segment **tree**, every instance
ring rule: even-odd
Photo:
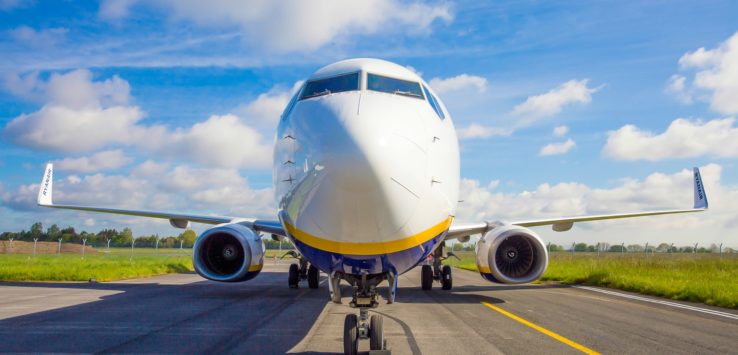
[[[115,246],[122,247],[130,247],[133,240],[133,233],[131,229],[129,228],[124,228],[121,232],[114,237],[113,238],[113,242],[112,242]]]
[[[575,243],[574,251],[577,252],[583,252],[587,251],[587,247],[588,247],[586,243],[577,243],[576,245]]]
[[[38,239],[42,237],[43,235],[43,227],[41,222],[36,222],[31,226],[30,237],[34,239]]]
[[[638,244],[627,245],[627,250],[630,252],[640,252],[644,251],[644,247]]]
[[[52,241],[56,241],[60,238],[62,234],[60,228],[56,225],[58,224],[52,224],[47,230],[47,238],[45,239]]]
[[[666,243],[661,243],[656,247],[656,251],[659,252],[668,252],[670,248],[670,245]]]
[[[620,252],[620,253],[624,252],[624,249],[622,245],[613,245],[609,247],[608,251],[611,252]]]
[[[195,240],[197,237],[196,233],[192,230],[188,229],[182,233],[178,236],[178,240],[183,242],[183,246],[188,248],[192,248],[194,245]]]

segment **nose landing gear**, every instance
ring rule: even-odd
[[[345,319],[344,326],[344,354],[357,354],[359,341],[368,339],[370,343],[370,350],[375,351],[387,350],[387,343],[384,337],[383,324],[383,316],[377,314],[369,316],[368,312],[370,308],[376,308],[378,305],[378,295],[376,287],[378,283],[386,279],[390,282],[390,300],[393,301],[396,287],[396,276],[392,275],[374,275],[371,279],[366,275],[362,275],[361,279],[347,279],[348,282],[352,284],[353,294],[351,302],[349,303],[350,307],[359,309],[359,315],[353,314],[348,314]]]

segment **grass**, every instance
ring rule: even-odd
[[[637,254],[603,253],[599,256],[595,253],[577,253],[560,252],[552,253],[548,270],[540,280],[547,281],[556,281],[568,284],[581,284],[607,287],[679,300],[698,302],[723,307],[738,308],[738,258],[734,255],[698,254]],[[477,272],[473,252],[458,253],[462,261],[448,261],[450,265]]]
[[[151,254],[147,255],[139,254],[132,255],[120,253],[101,253],[94,255],[87,255],[84,259],[79,255],[74,254],[48,255],[0,255],[0,280],[5,281],[88,281],[91,277],[99,281],[109,281],[145,277],[169,273],[176,273],[193,271],[190,255],[177,256]]]
[[[166,248],[134,248],[132,252],[131,248],[100,248],[96,254],[88,253],[83,259],[81,254],[49,254],[32,256],[27,254],[0,254],[0,281],[87,281],[91,278],[101,281],[110,281],[153,276],[170,273],[194,272],[191,259],[192,249]],[[265,263],[273,259],[275,255],[279,257],[289,250],[267,250]]]

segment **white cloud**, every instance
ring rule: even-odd
[[[34,1],[32,0],[0,0],[0,11],[9,11],[18,8],[30,6]]]
[[[429,84],[437,94],[441,95],[453,91],[458,91],[470,89],[473,89],[479,93],[485,92],[487,88],[487,81],[485,78],[477,76],[465,74],[462,74],[457,76],[448,78],[434,78],[429,81]]]
[[[55,203],[103,206],[138,209],[161,210],[176,212],[189,212],[203,211],[223,215],[249,217],[273,217],[274,209],[271,188],[257,189],[251,188],[247,179],[241,177],[236,169],[196,168],[185,166],[177,166],[173,168],[151,169],[155,162],[147,162],[134,169],[135,173],[129,176],[97,174],[79,177],[75,176],[64,178],[57,174],[54,183],[54,199]],[[39,184],[21,185],[16,191],[3,193],[2,201],[5,206],[21,211],[36,210],[35,199]],[[98,220],[109,217],[108,215],[95,214]]]
[[[241,122],[240,118],[234,115],[227,115],[219,116],[215,115],[202,122],[197,123],[188,129],[180,129],[173,131],[169,131],[162,128],[152,129],[147,132],[148,137],[140,140],[137,144],[146,150],[156,152],[159,156],[183,159],[190,159],[200,163],[212,166],[233,168],[242,167],[254,169],[266,167],[271,164],[272,149],[259,132]]]
[[[110,150],[96,153],[89,157],[67,158],[60,160],[54,162],[56,170],[67,171],[72,171],[86,173],[115,169],[119,168],[131,162],[131,158],[127,157],[122,150]]]
[[[275,127],[278,122],[283,111],[296,91],[302,86],[303,81],[298,81],[290,88],[286,88],[282,86],[275,86],[265,93],[260,94],[255,100],[250,102],[235,109],[234,113],[250,122],[259,123],[270,128]]]
[[[710,104],[710,109],[723,114],[738,114],[738,31],[716,48],[707,50],[701,47],[695,51],[684,54],[679,60],[679,64],[682,70],[694,69],[695,71],[692,87],[697,90],[707,93],[707,100]]]
[[[119,20],[128,17],[130,8],[137,0],[105,0],[101,2],[99,10],[98,15],[101,19],[112,21]]]
[[[682,158],[702,156],[713,156],[726,158],[738,157],[738,127],[734,127],[735,118],[716,119],[705,122],[680,118],[673,121],[663,133],[657,134],[643,130],[633,125],[626,125],[615,131],[609,132],[607,142],[603,149],[603,154],[614,159],[625,160],[648,160],[653,161],[672,158]]]
[[[544,156],[557,155],[568,153],[567,152],[577,145],[572,139],[568,139],[567,141],[559,143],[554,143],[548,144],[541,148],[538,155]]]
[[[687,88],[686,82],[687,78],[681,75],[672,75],[670,78],[665,91],[675,97],[681,102],[685,104],[689,104],[693,102],[692,92]]]
[[[482,125],[475,123],[473,123],[468,126],[463,128],[458,128],[457,131],[458,138],[463,140],[465,139],[488,138],[494,136],[505,136],[509,135],[513,132],[509,129],[495,127],[491,127]]]
[[[565,135],[569,132],[569,128],[565,125],[561,125],[563,126],[558,126],[554,128],[553,132],[554,136],[561,137]]]
[[[526,101],[514,107],[512,114],[521,118],[517,124],[520,127],[527,127],[540,119],[556,115],[561,112],[564,106],[576,103],[585,104],[591,102],[591,95],[601,88],[591,88],[587,86],[588,79],[581,80],[571,80],[564,83],[544,94],[527,97]]]
[[[460,197],[463,201],[459,206],[456,217],[461,221],[513,221],[581,215],[619,213],[691,207],[693,202],[691,169],[685,169],[673,174],[653,173],[642,180],[624,179],[616,186],[609,188],[599,188],[576,182],[560,183],[553,185],[546,183],[539,185],[535,190],[518,192],[496,192],[474,180],[462,179]],[[704,213],[658,217],[639,218],[578,224],[572,233],[555,233],[543,228],[536,229],[547,239],[583,240],[589,243],[604,241],[654,242],[654,237],[661,241],[684,243],[699,238],[700,243],[720,241],[734,234],[736,219],[734,211],[738,210],[738,187],[725,185],[720,182],[722,167],[714,163],[701,168],[703,179],[710,203],[710,211]],[[591,231],[577,232],[580,227],[595,229],[597,233]]]
[[[94,81],[89,70],[76,70],[63,74],[53,74],[46,83],[32,75],[8,81],[14,92],[27,97],[39,97],[46,102],[39,111],[17,117],[8,123],[3,132],[5,137],[17,144],[31,148],[67,153],[77,153],[88,152],[110,146],[130,146],[165,157],[197,162],[208,166],[260,168],[270,165],[271,149],[260,133],[243,122],[236,115],[213,116],[190,127],[171,130],[163,126],[149,126],[141,124],[144,114],[138,107],[131,104],[129,83],[117,76],[101,81]]]
[[[306,2],[263,0],[244,2],[225,0],[216,0],[205,2],[194,0],[160,0],[152,2],[143,2],[139,4],[159,7],[174,19],[191,22],[200,26],[218,28],[239,28],[247,41],[262,48],[278,51],[310,51],[336,42],[347,41],[352,35],[367,35],[385,33],[423,34],[429,32],[432,24],[436,21],[450,22],[452,18],[450,6],[446,4],[428,5],[418,2],[405,2],[394,0],[363,0],[339,1],[321,0]],[[118,20],[125,16],[132,1],[113,1],[102,4],[100,16]]]
[[[54,46],[64,40],[65,36],[68,31],[66,28],[53,28],[36,30],[28,26],[21,26],[9,31],[10,36],[16,41],[28,46],[36,48],[49,48]]]

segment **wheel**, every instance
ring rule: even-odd
[[[383,317],[380,315],[372,315],[370,319],[370,328],[369,332],[370,344],[370,350],[383,350],[384,344],[383,321]]]
[[[433,278],[433,271],[431,266],[429,265],[423,265],[421,271],[421,285],[423,290],[431,290],[432,286]]]
[[[358,323],[356,314],[350,314],[346,316],[344,326],[344,354],[355,355],[358,351],[358,330],[357,325]]]
[[[320,288],[319,287],[319,277],[320,273],[316,266],[315,268],[311,263],[308,270],[307,277],[309,288],[314,289]]]
[[[444,265],[442,269],[441,277],[442,289],[445,290],[451,290],[452,288],[452,275],[451,266],[447,265]]]
[[[297,264],[291,264],[289,268],[288,283],[289,287],[292,288],[296,288],[298,287],[299,275],[299,268]]]

